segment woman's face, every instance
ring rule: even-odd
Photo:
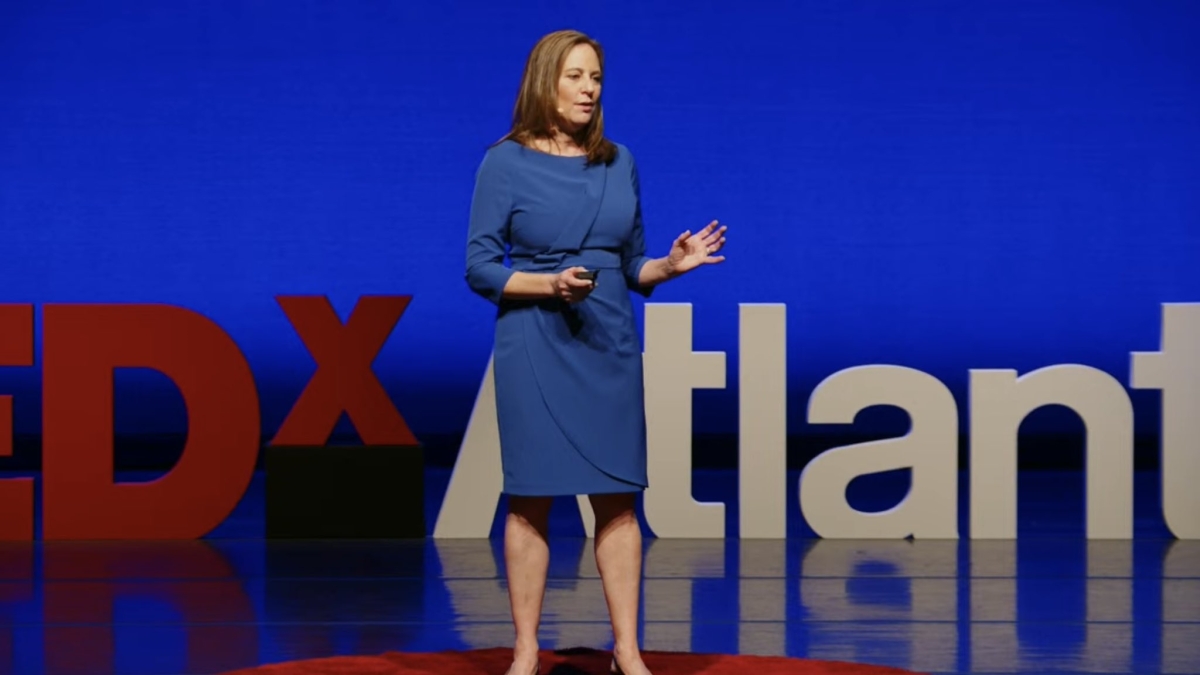
[[[599,100],[601,85],[601,76],[599,60],[595,51],[590,45],[582,44],[574,47],[567,56],[558,84],[557,109],[566,127],[564,131],[573,132],[586,125],[591,119]]]

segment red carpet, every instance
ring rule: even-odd
[[[345,656],[281,663],[230,672],[226,675],[503,675],[510,663],[511,650],[498,648],[459,652],[429,653],[403,653],[391,652],[376,656]],[[643,660],[655,675],[911,675],[911,671],[850,663],[788,658],[652,652],[644,652]],[[610,652],[586,649],[543,651],[540,675],[607,675],[611,658]]]

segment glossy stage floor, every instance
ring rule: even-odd
[[[1134,541],[1087,541],[1082,537],[1082,477],[1077,473],[1023,473],[1019,489],[1019,538],[1014,541],[834,541],[795,536],[783,541],[646,539],[643,633],[646,649],[788,655],[895,666],[927,673],[1200,673],[1200,546],[1171,539],[1159,516],[1156,473],[1138,472]],[[273,662],[335,655],[476,648],[511,644],[500,540],[384,542],[264,542],[261,476],[234,515],[205,541],[160,543],[46,543],[0,545],[0,672],[58,675],[213,673]],[[552,570],[543,628],[544,647],[608,647],[610,638],[600,582],[573,503],[566,501],[555,509]],[[728,516],[736,521],[733,472],[697,472],[697,498],[730,500]],[[430,517],[447,478],[445,470],[430,473]]]

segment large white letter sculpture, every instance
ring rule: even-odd
[[[881,405],[897,406],[905,410],[911,419],[911,431],[902,437],[856,444],[828,450],[811,460],[801,474],[799,499],[802,513],[812,529],[823,538],[926,538],[957,539],[957,407],[950,391],[939,380],[921,371],[895,366],[865,366],[847,369],[830,376],[817,386],[809,401],[808,420],[815,424],[849,424],[866,407]],[[911,487],[901,504],[881,513],[863,513],[852,508],[846,501],[846,487],[857,476],[911,467]]]
[[[439,512],[433,534],[433,538],[486,538],[490,535],[503,485],[493,372],[493,360],[489,358],[461,446],[452,471],[450,481]]]
[[[1162,393],[1161,443],[1162,507],[1164,519],[1171,532],[1180,539],[1200,539],[1200,489],[1196,486],[1200,478],[1200,303],[1178,304],[1169,303],[1163,305],[1161,352],[1135,352],[1131,359],[1131,387],[1138,389],[1160,389]]]
[[[834,448],[811,460],[800,477],[800,508],[812,528],[823,538],[957,538],[958,470],[957,453],[958,417],[955,399],[941,381],[916,369],[876,365],[850,368],[829,376],[811,393],[808,421],[819,424],[850,424],[867,406],[896,406],[908,412],[912,430],[902,437]],[[1133,408],[1124,386],[1105,372],[1082,365],[1055,365],[1018,377],[1013,370],[970,370],[970,538],[977,539],[1017,538],[1017,450],[1020,425],[1032,411],[1049,404],[1070,407],[1086,427],[1086,532],[1089,539],[1131,539],[1133,531]],[[692,352],[692,310],[689,304],[647,304],[645,314],[645,388],[650,484],[644,499],[645,516],[655,536],[666,538],[724,538],[725,504],[697,502],[692,494],[692,391],[697,388],[724,388],[727,377],[724,352]],[[786,307],[778,304],[742,304],[739,319],[739,491],[740,537],[776,539],[786,537]],[[1131,387],[1162,390],[1162,511],[1168,528],[1179,539],[1200,539],[1200,392],[1200,304],[1163,304],[1161,351],[1132,354]],[[489,360],[434,531],[435,538],[486,538],[491,532],[502,484],[492,364]],[[901,504],[881,513],[860,513],[846,502],[846,487],[859,475],[911,467],[913,483]],[[578,499],[587,536],[594,536],[592,515],[585,495]]]
[[[644,495],[644,512],[647,523],[656,537],[693,538],[725,538],[724,503],[699,503],[692,495],[692,390],[696,388],[724,388],[726,372],[725,354],[721,352],[692,352],[692,309],[690,304],[647,304],[645,308],[644,372],[647,425],[649,486]]]
[[[1017,537],[1016,486],[1018,432],[1022,421],[1033,411],[1049,404],[1068,406],[1081,417],[1086,428],[1086,538],[1127,539],[1132,537],[1133,405],[1121,384],[1104,372],[1082,365],[1061,365],[1038,369],[1019,378],[1013,370],[971,370],[970,391],[970,521],[970,534],[973,539],[1009,539]]]
[[[781,304],[744,304],[739,306],[739,538],[781,539],[786,537],[787,510],[786,495],[787,394],[786,341],[786,307]]]

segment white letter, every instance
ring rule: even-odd
[[[739,538],[785,538],[787,517],[786,490],[786,443],[787,429],[786,306],[781,304],[765,305],[740,304],[739,328],[739,490]]]
[[[493,359],[489,358],[488,362],[443,501],[433,533],[433,538],[488,538],[496,515],[496,510],[503,487],[503,479],[493,373]]]
[[[1034,409],[1055,404],[1069,407],[1081,418],[1086,429],[1086,535],[1088,539],[1132,539],[1133,515],[1133,414],[1131,402],[1122,385],[1106,373],[1083,365],[1058,365],[1037,370],[1018,378],[1013,370],[970,370],[970,537],[978,539],[1016,538],[1016,480],[1018,433],[1022,422]]]
[[[644,493],[644,514],[650,529],[658,538],[724,538],[724,503],[699,503],[692,496],[692,388],[723,388],[725,384],[725,356],[723,352],[692,352],[692,321],[690,304],[646,304],[645,309],[645,337],[644,370],[646,415],[647,419],[649,488]]]
[[[1200,539],[1200,490],[1196,487],[1200,479],[1200,304],[1164,303],[1160,352],[1136,352],[1132,354],[1131,373],[1131,387],[1138,389],[1160,389],[1162,402],[1161,442],[1162,508],[1167,527],[1178,539]]]
[[[876,405],[892,405],[906,410],[911,420],[911,430],[906,436],[831,449],[809,461],[800,478],[800,508],[809,524],[822,538],[902,538],[906,536],[957,539],[957,408],[951,392],[938,379],[917,370],[893,366],[864,366],[843,370],[825,379],[814,391],[809,401],[808,422],[850,424],[862,409]],[[851,508],[844,497],[847,486],[856,476],[911,467],[911,487],[906,498],[890,510],[880,513],[862,513]]]

